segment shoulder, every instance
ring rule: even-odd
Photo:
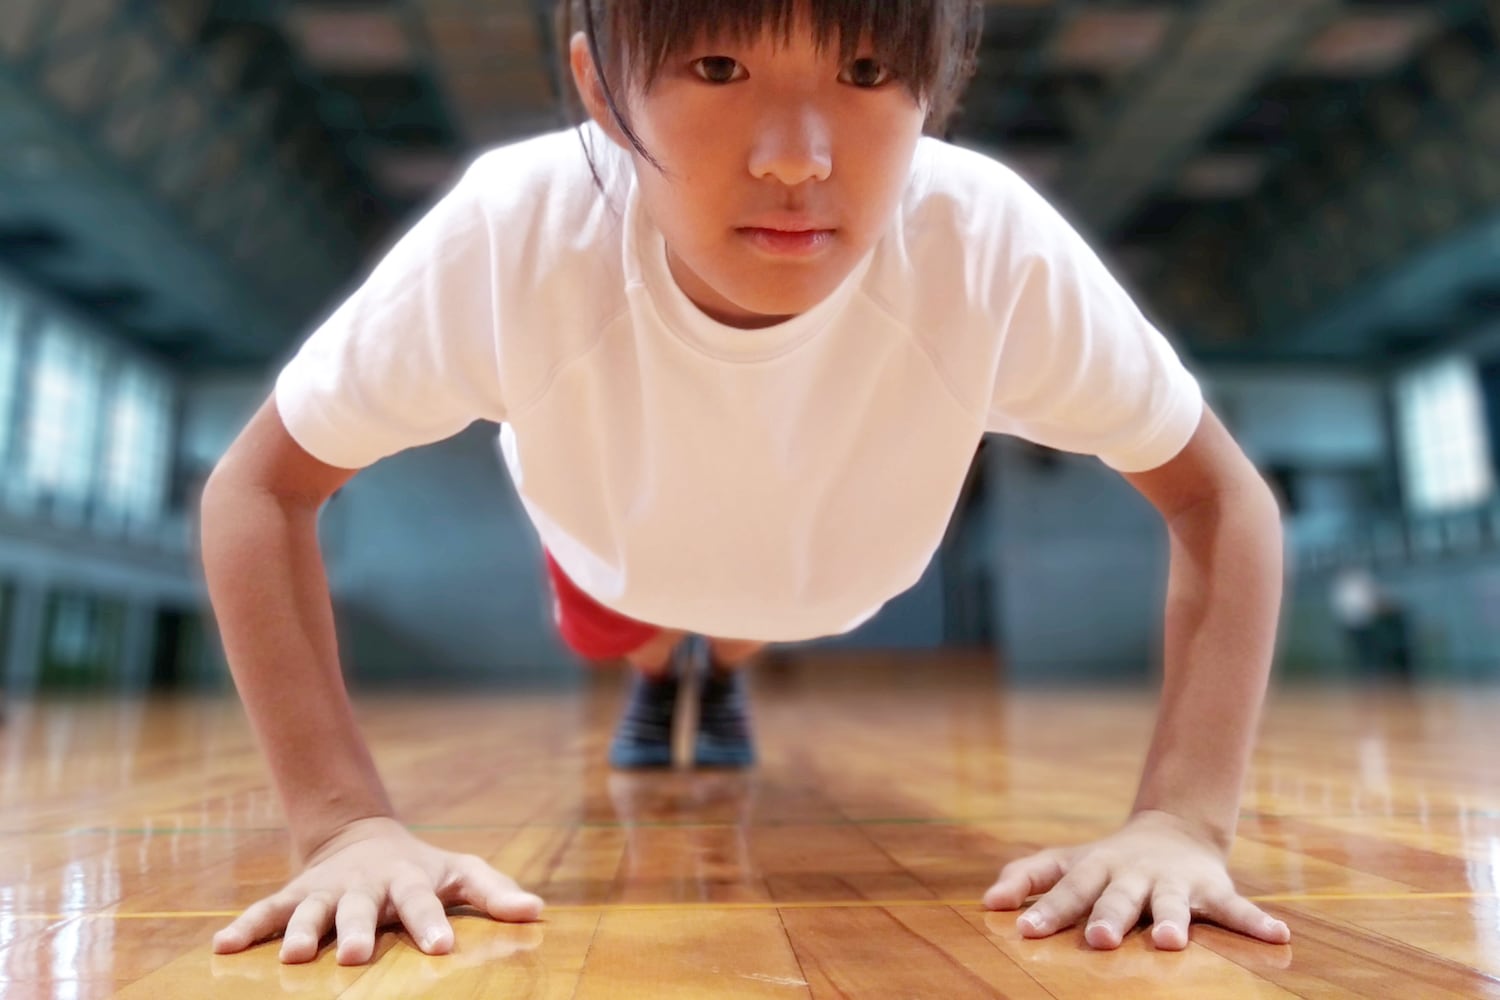
[[[1019,287],[1023,271],[1058,252],[1056,213],[1025,179],[997,157],[926,136],[919,142],[894,226],[884,243],[866,291],[898,315],[910,317],[941,311],[948,324],[974,322],[993,332],[993,317],[1006,309],[1005,298]]]
[[[521,217],[535,215],[556,220],[558,213],[587,213],[595,209],[603,196],[596,185],[596,174],[607,196],[623,205],[624,193],[628,191],[630,166],[619,149],[596,127],[591,125],[554,131],[484,150],[467,167],[459,186],[491,216],[513,224]]]
[[[959,240],[961,245],[993,249],[1002,248],[1022,254],[1040,251],[1055,243],[1058,229],[1068,227],[1054,207],[1026,180],[1005,162],[1002,155],[968,148],[925,136],[918,145],[905,210],[908,229]]]
[[[634,168],[622,150],[592,125],[553,132],[485,151],[474,160],[457,187],[463,209],[477,224],[474,237],[485,241],[484,280],[475,282],[490,301],[500,356],[511,400],[530,401],[560,364],[587,351],[626,305],[622,255],[623,213]]]
[[[626,156],[593,125],[551,132],[483,151],[472,160],[446,199],[442,210],[449,232],[465,232],[468,243],[484,245],[492,282],[524,292],[524,298],[534,300],[552,288],[602,280],[619,270],[621,219],[633,169]],[[516,297],[501,302],[519,306]]]
[[[515,201],[537,193],[566,196],[570,193],[579,193],[580,182],[587,187],[589,195],[598,195],[594,183],[594,171],[611,193],[628,180],[630,166],[619,148],[593,123],[556,130],[483,150],[469,165],[464,177],[502,201]]]

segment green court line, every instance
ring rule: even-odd
[[[547,913],[577,913],[631,911],[685,911],[838,909],[859,908],[931,908],[982,909],[982,901],[975,899],[900,899],[896,900],[845,900],[726,902],[697,901],[691,902],[568,904],[548,905]],[[1422,892],[1400,893],[1380,893],[1310,894],[1272,894],[1246,897],[1257,903],[1291,903],[1500,899],[1500,892]],[[20,913],[0,916],[0,919],[31,920],[104,919],[112,920],[231,918],[240,915],[241,910],[207,910],[203,911],[147,911],[123,913],[95,912],[64,914]]]
[[[735,827],[935,825],[957,826],[1016,822],[1120,822],[1124,818],[1117,814],[1033,814],[1019,816],[1015,814],[951,817],[900,817],[788,819],[758,820],[750,823],[697,821],[685,822],[666,820],[630,821],[580,820],[477,824],[409,824],[408,829],[421,832],[495,832],[534,828],[541,829],[605,829],[650,828],[711,829]],[[274,833],[283,831],[285,827],[162,827],[82,827],[53,830],[0,830],[0,838],[52,836]],[[1397,814],[1373,816],[1361,814],[1248,814],[1241,814],[1241,822],[1288,820],[1382,820],[1412,818],[1434,819],[1459,818],[1459,814]],[[1500,810],[1471,810],[1462,815],[1473,818],[1500,819]]]

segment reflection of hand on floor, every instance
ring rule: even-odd
[[[336,946],[331,944],[324,947],[317,958],[311,962],[299,964],[282,964],[278,958],[279,939],[255,946],[245,952],[227,955],[209,954],[209,968],[212,979],[262,983],[276,983],[280,992],[293,995],[305,993],[322,997],[342,995],[367,971],[385,961],[397,937],[395,933],[377,931],[374,950],[369,963],[363,966],[341,966],[336,961]]]
[[[374,953],[368,966],[340,966],[336,959],[336,947],[326,945],[313,962],[295,965],[281,964],[274,949],[261,945],[242,955],[210,955],[210,971],[213,978],[263,982],[276,981],[281,992],[334,996],[348,989],[367,971],[402,962],[400,980],[403,986],[419,983],[437,983],[461,971],[505,961],[521,953],[533,951],[543,942],[544,923],[511,924],[499,923],[484,916],[464,916],[464,909],[449,913],[455,936],[454,950],[447,955],[431,956],[418,951],[404,931],[389,927],[377,933]]]
[[[410,947],[404,949],[407,961],[399,980],[403,988],[416,984],[433,984],[450,978],[460,971],[496,965],[538,948],[543,942],[544,925],[540,923],[518,924],[500,924],[485,917],[455,918],[455,949],[447,956],[431,956]]]

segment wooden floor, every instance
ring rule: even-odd
[[[290,875],[278,810],[237,704],[231,700],[15,704],[0,734],[0,997],[10,998],[461,997],[1111,997],[1357,996],[1391,998],[1500,998],[1500,691],[1279,691],[1268,713],[1233,861],[1239,884],[1293,927],[1292,946],[1268,946],[1199,926],[1186,953],[1157,953],[1139,932],[1115,953],[1089,952],[1077,930],[1040,943],[1020,939],[1013,914],[986,914],[977,903],[1002,863],[1037,846],[1089,838],[1112,830],[1128,805],[1153,710],[1149,694],[1003,692],[983,658],[944,658],[836,660],[761,674],[756,681],[763,766],[751,776],[687,772],[635,778],[610,773],[602,758],[619,691],[609,680],[573,693],[360,699],[361,714],[403,816],[436,844],[481,854],[550,902],[544,923],[516,927],[455,915],[456,953],[427,958],[402,933],[383,933],[371,967],[339,968],[329,947],[310,966],[280,966],[275,942],[232,957],[210,954],[211,932]]]

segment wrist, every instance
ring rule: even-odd
[[[391,814],[371,814],[345,820],[335,825],[321,827],[316,831],[305,836],[299,836],[295,842],[296,856],[304,866],[312,864],[317,858],[337,850],[351,840],[359,839],[373,831],[388,831],[393,827],[405,830],[404,825]]]
[[[1163,823],[1189,835],[1211,846],[1227,859],[1235,837],[1235,823],[1226,824],[1196,814],[1186,809],[1137,807],[1131,813],[1128,822]]]

